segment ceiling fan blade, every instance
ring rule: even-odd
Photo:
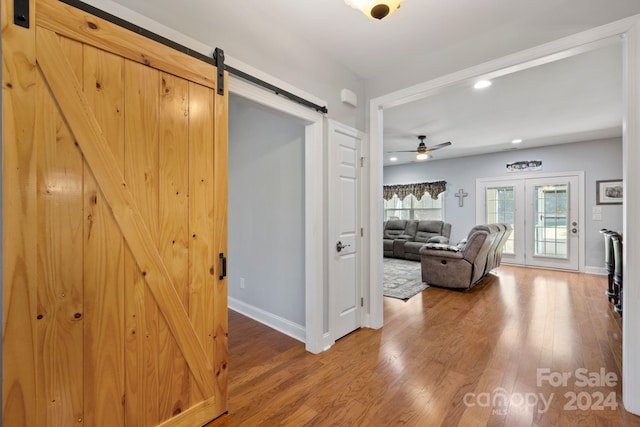
[[[439,149],[451,145],[451,142],[447,142],[439,144],[427,148],[425,151],[431,151]]]
[[[396,153],[409,152],[414,153],[418,151],[416,150],[403,150],[399,151],[389,151],[386,153]]]

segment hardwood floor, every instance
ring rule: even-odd
[[[307,425],[322,426],[351,425],[370,426],[640,426],[640,417],[629,414],[622,408],[621,387],[621,321],[605,297],[606,278],[592,275],[502,266],[495,273],[468,293],[431,288],[407,301],[384,298],[384,327],[379,330],[361,329],[341,339],[329,351],[316,355],[305,352],[303,344],[234,312],[229,313],[229,413],[209,426]],[[555,383],[562,375],[569,376],[564,384]]]

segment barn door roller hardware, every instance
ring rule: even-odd
[[[225,70],[237,77],[256,85],[273,92],[274,93],[299,104],[325,114],[329,112],[326,106],[321,106],[281,88],[271,84],[252,75],[230,66],[224,63],[224,51],[219,48],[215,48],[213,55],[218,71],[218,94],[223,86],[222,70]]]
[[[29,0],[14,0],[14,24],[25,28],[29,28],[30,24],[29,11]]]
[[[217,69],[217,82],[216,86],[218,95],[224,95],[224,77],[225,65],[224,61],[225,59],[223,50],[217,47],[216,47],[213,54],[213,57],[215,61]]]

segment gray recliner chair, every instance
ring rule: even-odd
[[[465,240],[457,245],[428,244],[420,249],[422,276],[422,280],[430,285],[458,289],[469,289],[476,284],[493,269],[499,266],[503,246],[511,232],[510,224],[499,224],[484,224],[473,227]]]

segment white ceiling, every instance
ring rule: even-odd
[[[222,23],[240,37],[256,37],[255,28],[264,27],[265,21],[303,40],[323,54],[342,64],[365,81],[368,93],[376,95],[386,92],[392,80],[420,82],[639,13],[640,0],[405,0],[399,10],[381,21],[369,19],[340,0],[250,0],[234,1],[212,0],[114,0],[170,27],[173,22],[190,22],[184,33],[199,39],[210,25]],[[621,67],[620,44],[497,79],[492,87],[483,92],[474,92],[468,87],[456,87],[432,97],[385,111],[385,151],[416,148],[418,134],[427,134],[427,146],[451,140],[452,146],[433,152],[435,159],[511,149],[509,141],[517,137],[526,139],[521,148],[615,136],[621,134]],[[413,155],[399,160],[412,161]]]
[[[640,13],[640,0],[404,0],[400,9],[381,21],[366,18],[361,12],[346,5],[343,0],[243,0],[244,5],[259,11],[261,16],[289,30],[365,79],[406,67],[429,66],[433,61],[430,57],[437,57],[448,50],[473,56],[474,50],[490,45],[503,47],[502,55],[533,46],[635,14]],[[193,0],[200,5],[213,4],[209,9],[215,8],[215,0]],[[154,1],[160,3],[168,0]]]
[[[470,83],[451,88],[421,100],[384,110],[384,165],[415,162],[415,153],[387,153],[391,151],[415,149],[418,142],[417,135],[427,135],[426,145],[431,146],[451,140],[452,145],[430,153],[434,160],[493,152],[599,139],[618,137],[622,136],[622,43],[618,39],[610,45],[561,60],[514,73],[495,79],[489,89],[475,90]],[[523,139],[522,143],[515,145],[510,142],[515,139]],[[391,162],[390,157],[397,157],[397,161]]]

